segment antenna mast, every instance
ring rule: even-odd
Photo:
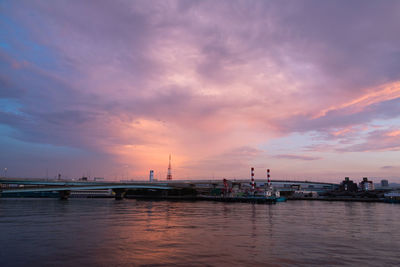
[[[167,180],[172,180],[171,165],[171,155],[169,155],[169,163],[168,167]]]

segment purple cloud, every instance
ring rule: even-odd
[[[399,1],[354,1],[350,3],[311,1],[218,1],[148,1],[97,1],[94,6],[88,2],[74,1],[50,3],[46,1],[3,1],[0,5],[1,24],[0,32],[5,38],[0,43],[0,100],[14,104],[14,112],[0,106],[0,123],[14,130],[1,136],[26,142],[71,147],[113,155],[126,162],[141,159],[146,151],[152,151],[153,157],[174,149],[185,158],[182,162],[192,161],[203,169],[212,168],[215,160],[235,170],[227,161],[242,158],[241,164],[246,165],[262,153],[256,149],[269,140],[294,133],[316,133],[322,142],[337,141],[337,144],[319,144],[339,154],[350,151],[397,150],[397,138],[385,136],[385,132],[368,133],[364,129],[377,120],[383,121],[398,118],[400,113],[400,45],[398,11]],[[318,160],[322,158],[298,155],[302,151],[291,151],[287,154],[277,155],[276,159]],[[149,156],[142,165],[147,166],[156,161]],[[318,149],[315,144],[307,147]]]
[[[369,133],[365,141],[360,143],[344,147],[337,150],[343,152],[360,152],[383,151],[400,151],[400,130],[377,130]]]
[[[393,166],[382,166],[381,169],[392,169],[396,167]]]

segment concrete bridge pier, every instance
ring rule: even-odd
[[[115,195],[115,200],[122,200],[125,196],[127,190],[125,189],[113,189],[113,191]]]
[[[61,190],[63,191],[59,191],[59,195],[61,200],[67,200],[70,194],[70,190]]]

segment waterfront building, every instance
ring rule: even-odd
[[[381,180],[381,187],[389,187],[389,185],[388,180]]]
[[[367,177],[364,177],[362,181],[361,183],[360,181],[360,189],[363,191],[367,191],[374,190],[374,185],[372,181],[369,181]]]
[[[345,180],[343,180],[339,187],[340,191],[355,192],[359,191],[358,190],[358,188],[357,183],[354,183],[351,179],[350,181],[349,177],[345,177]]]

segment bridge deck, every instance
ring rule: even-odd
[[[2,194],[7,193],[11,193],[34,192],[41,192],[62,191],[72,191],[85,190],[108,189],[152,189],[169,190],[174,188],[172,187],[164,186],[142,185],[129,185],[123,184],[117,185],[113,184],[111,185],[97,185],[69,186],[47,187],[39,187],[23,188],[19,188],[5,189],[1,192]]]

